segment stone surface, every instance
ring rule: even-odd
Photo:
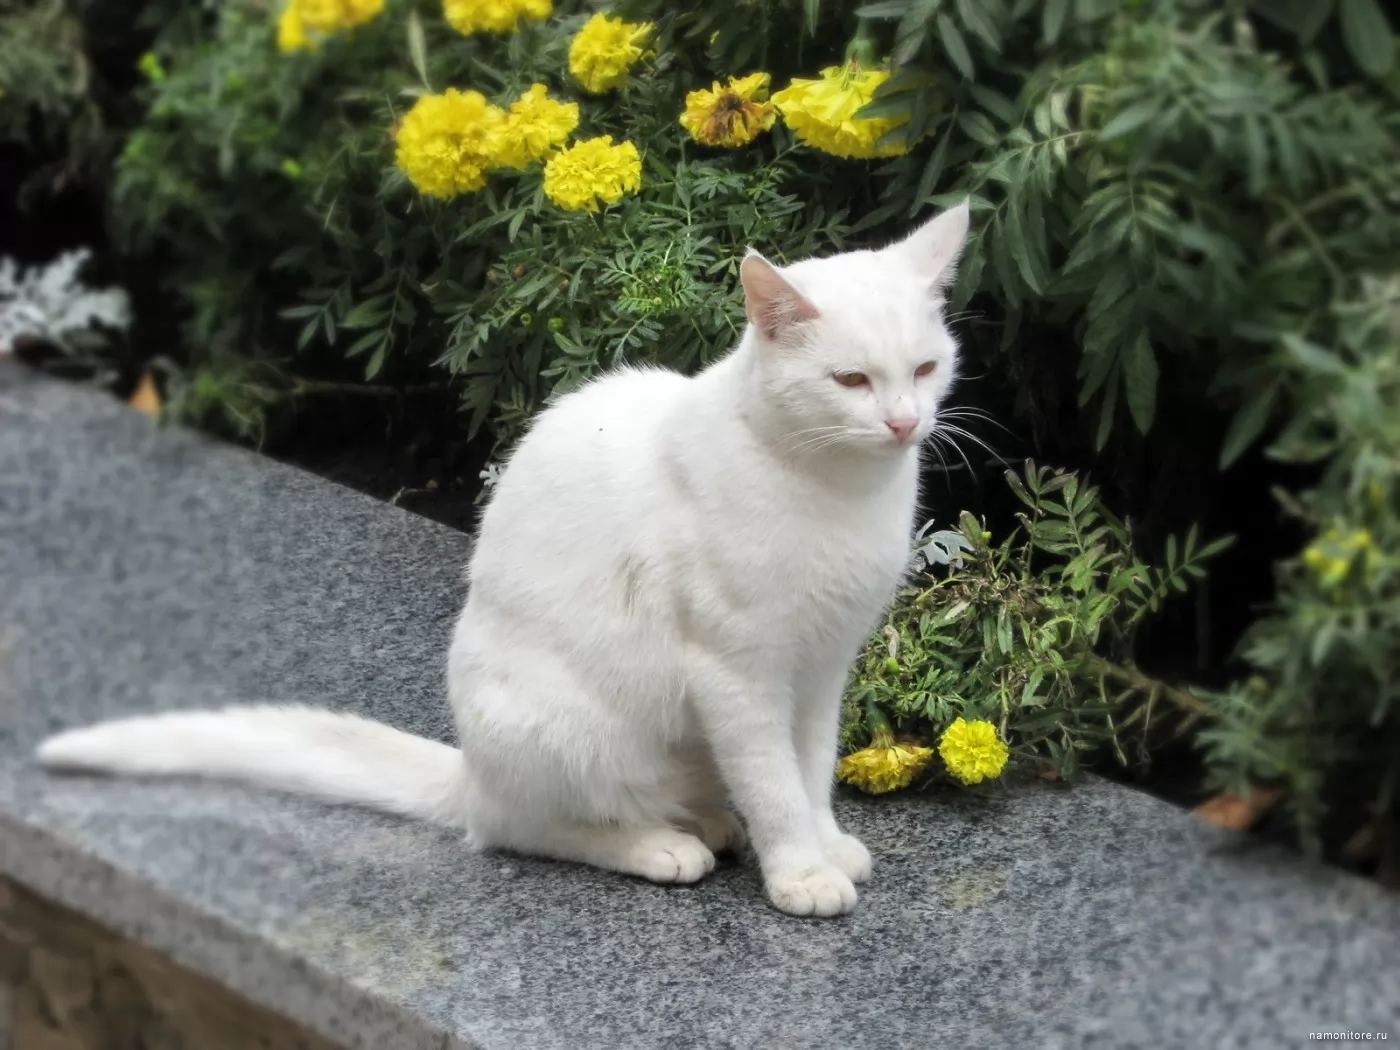
[[[229,992],[225,987],[174,964],[160,954],[0,878],[0,984],[13,1015],[0,1014],[0,1033],[10,1032],[7,1050],[250,1050],[336,1050],[335,1045]]]
[[[697,887],[665,888],[557,863],[465,852],[450,832],[225,785],[45,777],[29,752],[47,732],[121,713],[248,701],[298,701],[354,710],[439,739],[451,735],[441,691],[441,658],[462,593],[466,537],[301,473],[151,422],[95,394],[35,380],[0,366],[0,872],[335,1042],[351,1047],[604,1048],[802,1048],[1303,1046],[1314,1031],[1383,1031],[1400,1040],[1400,902],[1367,883],[1235,838],[1141,794],[1101,782],[841,801],[841,815],[871,846],[877,873],[853,917],[820,923],[787,918],[766,907],[751,863],[730,863]]]

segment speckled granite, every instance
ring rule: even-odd
[[[878,870],[854,917],[821,923],[788,919],[765,906],[753,868],[731,864],[697,887],[668,889],[551,862],[466,854],[449,832],[228,786],[46,778],[29,761],[30,748],[49,731],[119,713],[245,701],[301,701],[352,709],[431,736],[447,737],[440,660],[461,595],[467,538],[318,479],[150,422],[91,392],[36,381],[0,361],[0,870],[347,1046],[371,1048],[806,1048],[1304,1046],[1313,1030],[1374,1030],[1400,1040],[1400,902],[1367,883],[1244,843],[1140,794],[1099,782],[1072,789],[1039,784],[983,797],[962,794],[843,800],[841,814],[872,848]]]

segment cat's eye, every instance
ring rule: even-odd
[[[932,374],[937,369],[937,362],[933,361],[929,361],[922,364],[916,368],[914,373],[916,377],[925,377]]]
[[[833,378],[841,385],[851,388],[858,388],[869,384],[869,378],[865,373],[859,372],[839,372],[833,374]]]

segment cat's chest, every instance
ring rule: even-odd
[[[769,570],[785,583],[786,591],[819,607],[826,605],[841,608],[854,603],[863,608],[873,601],[881,603],[903,574],[909,555],[909,525],[903,515],[891,514],[887,519],[817,523],[792,529],[781,552],[773,552]]]
[[[757,612],[766,617],[787,618],[799,609],[803,619],[864,620],[881,608],[902,577],[908,562],[914,498],[891,492],[886,498],[856,505],[843,505],[791,498],[768,498],[731,517],[725,536],[712,535],[708,570],[724,581],[724,599],[734,613]]]

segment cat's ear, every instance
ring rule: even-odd
[[[925,224],[905,239],[886,249],[887,253],[895,255],[903,266],[926,283],[932,292],[938,292],[950,285],[956,273],[956,264],[965,244],[969,227],[969,204],[964,202],[943,212]]]
[[[751,250],[741,263],[740,278],[745,294],[745,308],[748,319],[766,339],[774,341],[781,340],[795,324],[818,317],[818,310],[776,268],[761,255]]]

